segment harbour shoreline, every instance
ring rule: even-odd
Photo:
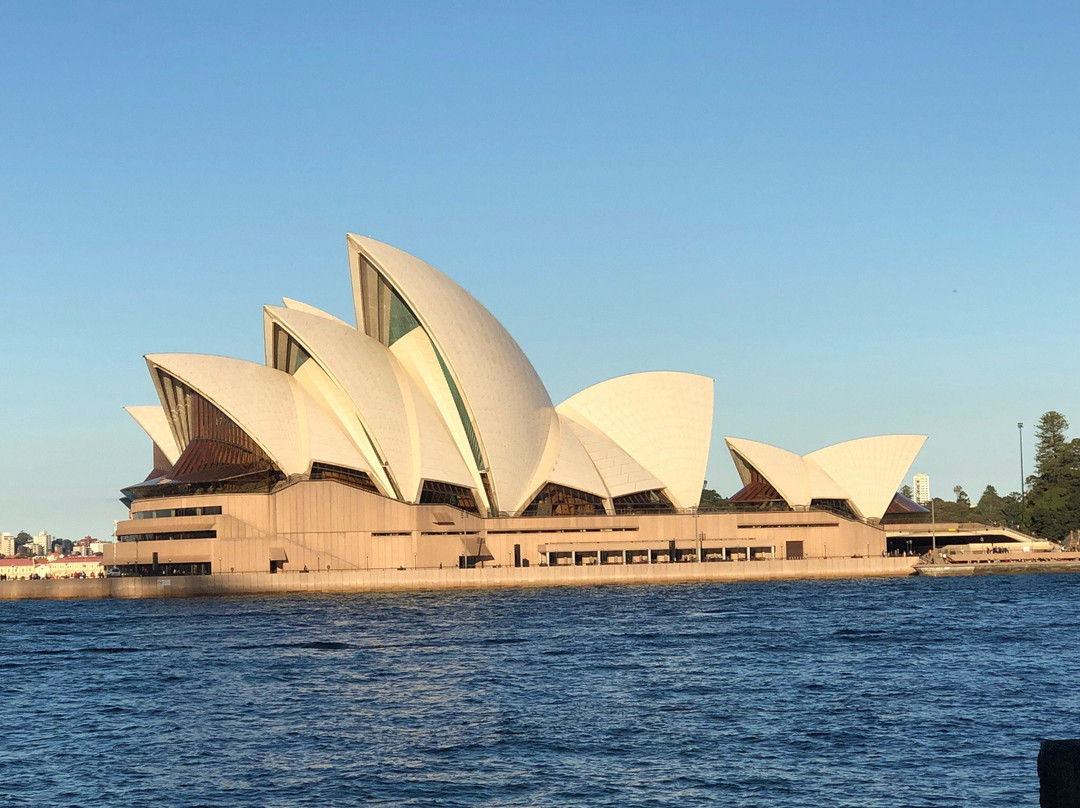
[[[212,575],[43,580],[10,580],[0,582],[0,600],[63,600],[128,598],[202,597],[270,594],[347,593],[440,590],[757,581],[886,577],[901,577],[913,575],[918,557],[837,558],[747,561],[719,563],[688,563],[637,565],[550,566],[423,569],[336,570],[325,572],[244,573]]]

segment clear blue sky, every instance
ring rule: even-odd
[[[716,412],[709,482],[726,494],[739,485],[721,438],[734,434],[804,453],[841,440],[889,432],[924,432],[931,437],[912,470],[929,472],[937,495],[960,483],[976,498],[988,482],[1005,492],[1019,488],[1018,423],[1056,408],[1080,423],[1077,304],[1080,287],[1080,7],[1075,3],[339,3],[0,3],[0,340],[0,530],[107,536],[124,513],[118,491],[150,471],[150,443],[121,407],[156,401],[141,355],[186,350],[262,360],[261,305],[292,296],[352,319],[344,236],[350,230],[398,245],[449,273],[493,311],[528,353],[556,402],[603,378],[652,368],[694,371],[716,378]]]

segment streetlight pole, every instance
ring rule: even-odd
[[[1023,501],[1025,494],[1025,481],[1023,459],[1023,422],[1018,422],[1018,426],[1020,442],[1020,464],[1021,486],[1020,490],[1021,496],[1021,505],[1023,505]]]
[[[932,523],[931,528],[932,552],[931,563],[936,563],[936,525],[935,506],[933,501],[931,498],[931,513]]]

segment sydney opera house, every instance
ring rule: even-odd
[[[373,239],[347,236],[356,326],[295,300],[264,308],[265,364],[207,355],[159,354],[145,357],[159,403],[127,409],[153,443],[153,472],[122,491],[130,518],[119,522],[105,561],[132,575],[543,565],[695,563],[881,554],[886,548],[881,519],[906,503],[895,493],[926,438],[913,434],[851,440],[802,456],[747,439],[725,439],[744,487],[719,506],[699,508],[713,424],[713,380],[681,372],[643,372],[600,382],[555,405],[527,357],[493,315],[454,281],[415,257]]]

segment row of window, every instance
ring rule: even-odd
[[[125,542],[156,541],[194,539],[211,539],[216,538],[216,530],[204,530],[202,531],[189,531],[135,534],[119,536],[118,541]]]
[[[221,506],[206,506],[202,507],[193,507],[143,511],[132,514],[132,519],[146,519],[180,517],[215,515],[219,515],[223,512]]]

